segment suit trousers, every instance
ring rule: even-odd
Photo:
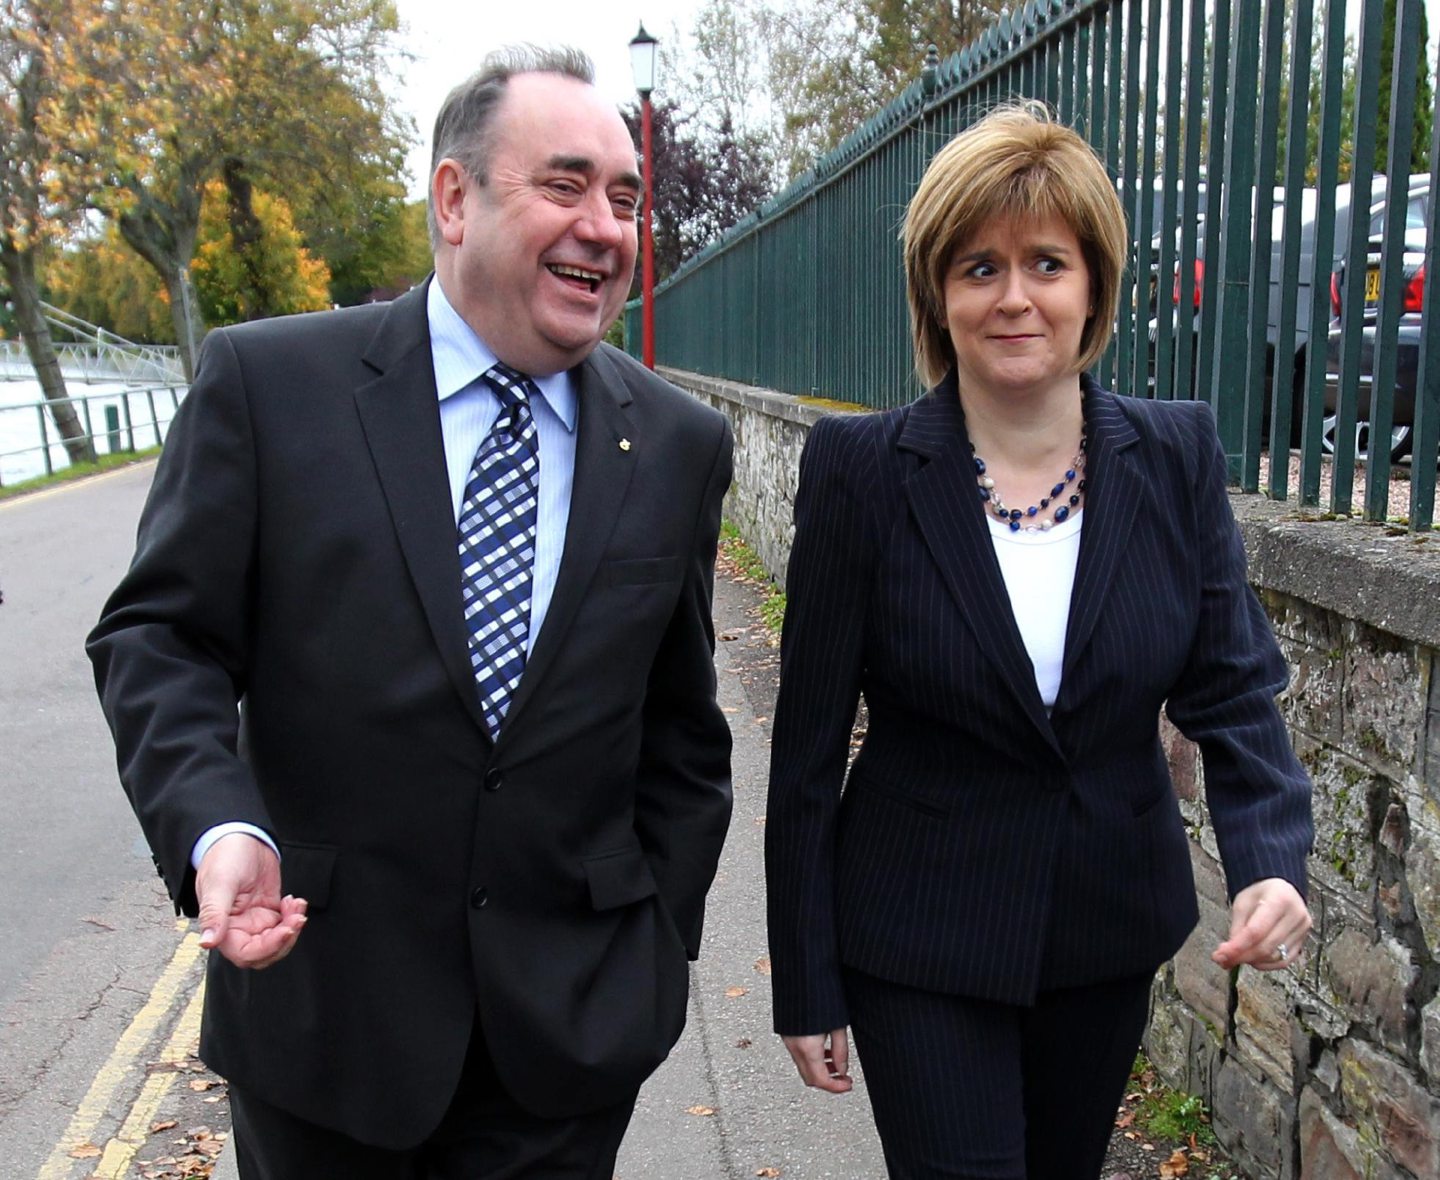
[[[347,1180],[611,1180],[618,1150],[633,1112],[637,1091],[617,1096],[616,1103],[591,1114],[563,1120],[543,1119],[524,1110],[505,1092],[497,1077],[477,1019],[457,1092],[436,1130],[424,1143],[410,1150],[397,1151],[365,1145],[341,1133],[306,1122],[232,1085],[230,1089],[234,1141],[240,1180],[297,1180],[301,1177],[343,1177]]]
[[[1151,975],[1042,993],[1031,1008],[915,989],[846,969],[844,982],[854,1038],[891,1180],[1092,1180],[1099,1175],[1116,1116],[1147,1018]]]

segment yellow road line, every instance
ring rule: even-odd
[[[98,482],[115,478],[128,473],[132,473],[139,467],[157,463],[157,458],[139,460],[111,470],[87,475],[47,487],[0,500],[0,512],[15,508]]]
[[[116,1136],[107,1143],[99,1165],[92,1174],[91,1180],[123,1180],[134,1157],[147,1141],[150,1127],[163,1099],[173,1085],[177,1075],[174,1069],[165,1066],[179,1066],[193,1055],[198,1045],[205,982],[201,980],[157,1063],[163,1070],[148,1077],[139,1097]]]
[[[149,997],[117,1042],[107,1061],[102,1065],[57,1145],[35,1180],[67,1180],[75,1161],[71,1154],[76,1147],[89,1143],[120,1088],[124,1084],[163,1021],[175,1005],[190,972],[201,953],[198,933],[187,933],[152,989]]]

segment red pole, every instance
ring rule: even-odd
[[[644,365],[653,370],[655,366],[654,341],[654,261],[652,216],[653,196],[651,104],[648,92],[642,95],[642,143],[644,192],[642,260],[642,357]]]

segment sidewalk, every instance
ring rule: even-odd
[[[748,1180],[757,1176],[801,1180],[875,1180],[886,1175],[860,1072],[851,1057],[857,1087],[848,1095],[834,1096],[805,1089],[779,1039],[770,1032],[770,986],[765,933],[762,853],[769,750],[768,716],[756,714],[742,683],[748,666],[772,655],[763,626],[748,614],[753,592],[729,577],[717,577],[715,609],[719,698],[733,730],[735,812],[716,881],[709,897],[702,957],[693,965],[688,1026],[670,1058],[644,1087],[617,1163],[616,1180]],[[232,1151],[226,1150],[217,1162],[213,1180],[239,1180]]]

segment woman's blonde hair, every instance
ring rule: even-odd
[[[1122,275],[1128,254],[1129,237],[1122,205],[1099,157],[1077,133],[1055,120],[1043,103],[1028,101],[997,108],[947,143],[931,161],[906,212],[902,238],[916,370],[925,385],[935,386],[956,361],[945,312],[944,285],[952,256],[993,218],[1059,219],[1071,228],[1080,243],[1091,281],[1092,312],[1082,333],[1077,371],[1090,367],[1106,349],[1112,333]]]

